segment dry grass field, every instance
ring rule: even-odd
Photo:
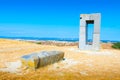
[[[101,50],[99,51],[82,51],[77,48],[77,46],[60,46],[44,45],[38,44],[22,41],[9,40],[5,39],[0,39],[0,80],[120,80],[120,50],[116,50],[111,48],[111,46],[112,44],[107,43],[102,43],[101,46]],[[57,63],[53,64],[40,68],[35,71],[24,68],[18,68],[18,69],[14,71],[14,66],[7,68],[8,67],[12,64],[9,63],[12,62],[20,61],[20,57],[23,55],[28,54],[35,52],[46,51],[52,51],[50,50],[55,50],[64,51],[65,53],[65,60],[63,60]],[[9,72],[4,72],[7,71]]]

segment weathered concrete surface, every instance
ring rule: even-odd
[[[22,56],[21,59],[22,65],[30,68],[35,69],[38,67],[39,61],[39,56],[38,58],[37,53],[33,53],[31,54]]]
[[[99,13],[95,13],[93,14],[81,14],[80,17],[80,28],[79,43],[79,49],[84,50],[99,50],[100,48],[100,28],[101,18],[101,14]],[[94,24],[93,40],[93,41],[92,45],[87,44],[87,36],[88,38],[87,33],[87,25],[90,24]]]
[[[38,54],[40,60],[39,63],[39,67],[44,66],[50,64],[51,64],[60,60],[63,59],[64,55],[64,52],[58,51],[52,51],[46,52],[48,51],[44,51],[39,53]]]
[[[43,51],[39,53],[35,53],[27,55],[21,57],[21,59],[23,66],[26,66],[30,68],[34,69],[44,66],[57,62],[63,59],[64,57],[64,52],[58,51],[47,51],[49,52],[45,51]]]

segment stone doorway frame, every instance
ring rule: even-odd
[[[99,50],[100,48],[100,27],[101,23],[100,25],[101,21],[101,14],[99,13],[94,13],[92,14],[81,14],[80,17],[80,28],[79,43],[79,49],[84,50]],[[92,45],[87,44],[87,36],[88,38],[87,33],[87,24],[94,24],[93,39]]]

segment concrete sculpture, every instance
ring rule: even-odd
[[[80,17],[80,28],[79,43],[79,49],[84,50],[99,50],[100,48],[100,28],[101,18],[101,14],[99,13],[95,13],[93,14],[81,14]],[[94,25],[93,40],[91,41],[93,41],[91,45],[89,44],[87,44],[87,39],[88,37],[87,32],[88,26],[87,25],[89,24],[94,24]]]

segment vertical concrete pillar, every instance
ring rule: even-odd
[[[99,50],[100,48],[100,25],[101,21],[100,23],[101,19],[101,14],[99,13],[95,13],[93,14],[81,14],[80,17],[80,27],[79,42],[79,49],[84,50]],[[93,40],[92,45],[87,44],[87,36],[88,38],[87,33],[87,24],[94,24],[94,25]]]

